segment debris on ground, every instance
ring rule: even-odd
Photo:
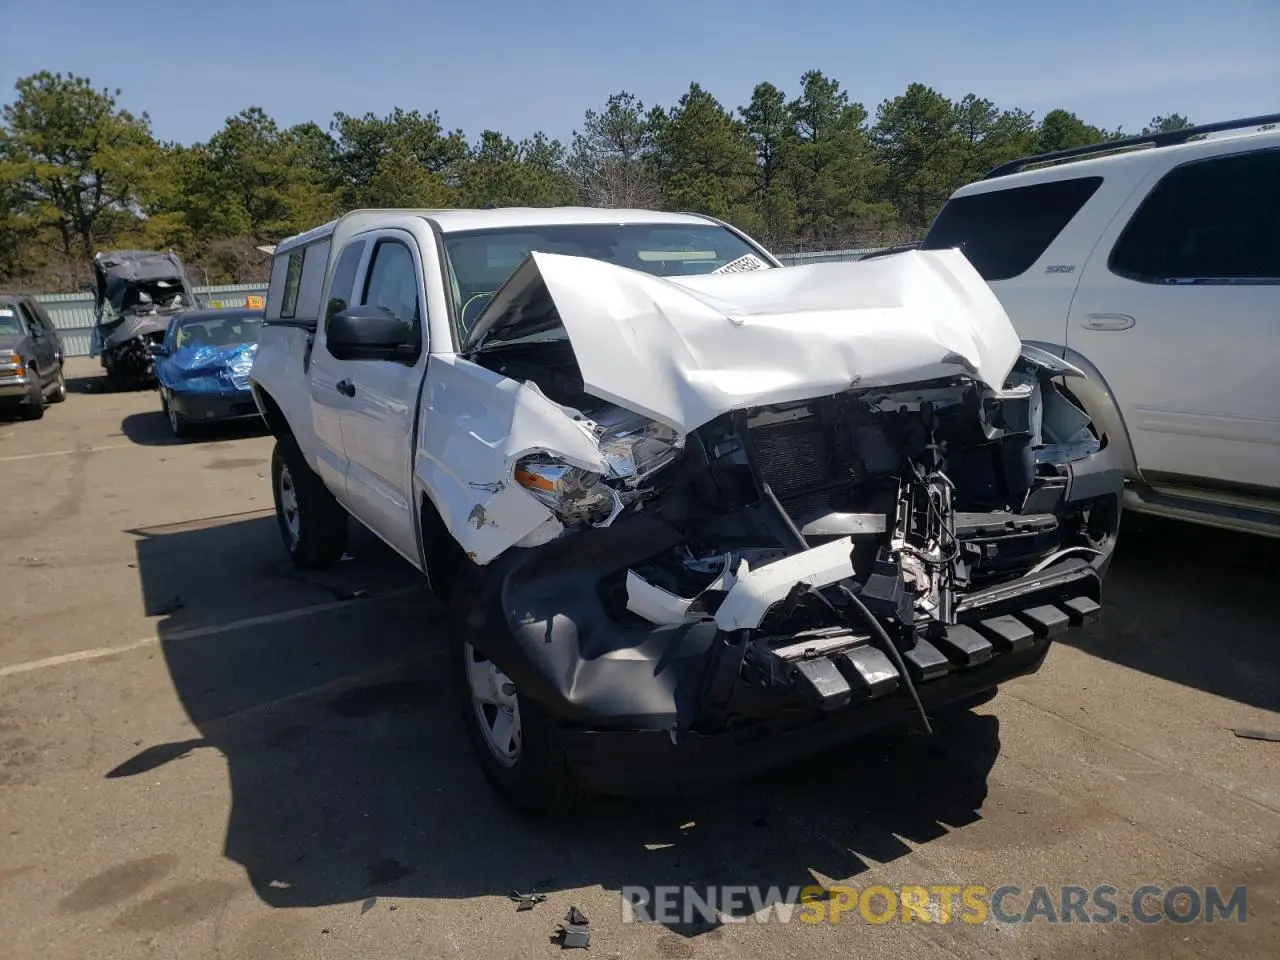
[[[336,596],[338,600],[350,600],[363,598],[368,596],[369,591],[363,588],[350,591],[343,591],[337,592]]]
[[[361,915],[363,915],[371,910],[376,906],[377,898],[376,896],[371,896],[362,903]]]
[[[1241,738],[1265,741],[1280,742],[1280,731],[1265,731],[1261,730],[1237,728],[1233,730],[1236,737]]]
[[[559,943],[562,949],[579,948],[589,948],[590,933],[588,927],[589,921],[576,907],[571,906],[562,924],[558,925],[556,934],[552,937],[552,941]]]
[[[543,894],[536,893],[524,894],[515,891],[507,898],[517,904],[517,912],[527,911],[532,909],[537,904],[546,901],[547,897]]]

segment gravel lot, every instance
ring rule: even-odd
[[[352,559],[318,576],[295,573],[277,541],[267,472],[272,441],[255,430],[221,431],[182,445],[170,439],[154,392],[104,393],[91,361],[69,361],[73,395],[38,422],[0,421],[0,607],[0,957],[354,958],[537,957],[560,953],[549,937],[571,904],[591,919],[591,956],[616,957],[1280,957],[1280,743],[1235,737],[1233,727],[1280,731],[1280,544],[1170,524],[1127,522],[1108,582],[1103,625],[1053,649],[1042,672],[1009,685],[991,704],[938,721],[935,737],[887,734],[716,795],[643,802],[599,801],[571,823],[527,824],[496,803],[473,762],[441,671],[443,620],[411,569],[369,536],[353,538]],[[1139,884],[1248,886],[1246,924],[865,923],[853,910],[839,923],[624,924],[621,888],[666,883],[802,886],[811,883],[1046,886],[1110,884],[1126,895]],[[522,913],[506,897],[514,890],[543,892],[548,901]]]

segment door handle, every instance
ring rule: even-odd
[[[1097,313],[1086,315],[1082,322],[1082,326],[1088,329],[1101,330],[1121,330],[1130,328],[1135,325],[1135,318],[1129,315],[1116,313]]]
[[[355,386],[348,378],[337,382],[335,386],[338,391],[348,397],[354,397],[355,393]]]

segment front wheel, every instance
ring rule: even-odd
[[[191,428],[188,422],[176,409],[170,401],[166,393],[161,389],[162,409],[167,419],[171,431],[176,439],[187,439],[191,434]]]
[[[61,365],[59,365],[55,383],[55,388],[49,398],[49,404],[64,402],[67,396],[67,389],[64,371]]]
[[[287,435],[278,438],[272,455],[271,468],[274,501],[279,530],[287,550],[295,564],[303,568],[315,568],[327,566],[339,560],[347,547],[348,523],[346,512],[307,464],[294,438]]]
[[[44,416],[45,408],[45,402],[38,372],[35,367],[28,367],[28,373],[29,381],[26,400],[20,407],[20,414],[23,419],[31,421],[38,420]]]
[[[519,692],[505,672],[467,640],[464,631],[453,630],[450,643],[453,684],[466,733],[486,779],[504,801],[523,814],[539,817],[562,815],[578,806],[585,797],[558,742],[555,722],[526,696]]]

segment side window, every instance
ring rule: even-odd
[[[944,206],[927,233],[920,249],[943,249],[959,247],[985,281],[1007,280],[1022,274],[1036,262],[1102,184],[1102,177],[1082,177],[977,193],[951,199]]]
[[[417,272],[412,254],[405,244],[391,239],[377,242],[366,278],[362,299],[363,304],[376,306],[402,321],[415,327],[419,325],[421,319],[419,305]]]
[[[19,303],[17,307],[29,335],[35,338],[41,338],[44,334],[44,329],[32,312],[25,304]]]
[[[52,321],[47,312],[37,300],[31,299],[25,305],[28,314],[34,324],[38,325],[42,333],[47,336],[52,336],[56,333]]]
[[[293,251],[289,256],[288,264],[280,316],[285,319],[295,318],[305,249]]]
[[[357,271],[365,246],[365,240],[354,240],[343,249],[335,266],[326,309],[326,330],[329,321],[335,314],[347,308],[352,301]]]
[[[309,244],[305,249],[299,283],[299,290],[295,310],[295,316],[309,323],[316,323],[320,310],[320,301],[326,268],[328,263],[331,241],[326,238]]]
[[[1280,281],[1280,151],[1273,150],[1195,161],[1173,169],[1150,192],[1123,231],[1110,256],[1108,266],[1115,274],[1146,283]]]

